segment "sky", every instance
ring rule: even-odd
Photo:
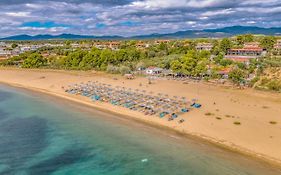
[[[222,27],[239,25],[248,26],[271,27],[281,27],[281,0],[60,0],[0,0],[0,37],[22,34],[36,35],[39,34],[58,34],[67,33],[85,35],[94,35],[98,36],[105,35],[118,35],[125,36],[142,35],[154,33],[170,33],[178,31],[194,29],[220,28]]]

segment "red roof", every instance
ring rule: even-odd
[[[219,71],[217,72],[220,74],[228,74],[231,70],[231,68],[225,68]]]

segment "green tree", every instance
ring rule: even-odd
[[[253,42],[254,40],[254,36],[251,34],[246,34],[244,35],[238,35],[236,38],[238,45],[242,46],[243,45],[247,42]]]
[[[275,37],[271,36],[265,36],[261,41],[261,46],[264,48],[268,50],[271,50],[273,47],[275,43],[276,42]]]
[[[13,50],[14,49],[18,47],[19,46],[15,43],[14,42],[11,46]]]
[[[231,39],[225,38],[221,41],[220,46],[220,51],[226,53],[228,52],[226,51],[232,47],[232,42],[229,40]]]
[[[229,78],[233,83],[238,84],[242,83],[245,79],[246,75],[244,71],[238,68],[234,69],[229,73]]]
[[[38,68],[46,65],[47,63],[47,59],[45,59],[42,55],[37,53],[34,53],[30,55],[26,58],[28,59],[25,59],[22,65],[23,68]]]
[[[207,69],[208,62],[208,58],[202,57],[207,55],[203,54],[202,56],[201,54],[195,51],[189,51],[187,54],[180,58],[171,62],[171,67],[174,72],[180,73],[191,76],[199,76],[205,73],[206,73]]]

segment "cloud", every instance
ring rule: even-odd
[[[60,0],[0,0],[0,37],[17,34],[32,34],[30,35],[51,33],[52,34],[69,33],[91,35],[122,35],[127,36],[154,33],[160,33],[175,32],[179,30],[199,29],[208,28],[215,28],[236,25],[250,25],[266,27],[274,27],[281,26],[281,0],[233,0],[229,1],[225,0]]]

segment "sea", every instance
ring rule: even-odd
[[[233,152],[193,137],[183,136],[167,130],[151,126],[135,121],[71,102],[46,95],[4,85],[0,85],[0,175],[281,175],[280,168],[254,158]]]

